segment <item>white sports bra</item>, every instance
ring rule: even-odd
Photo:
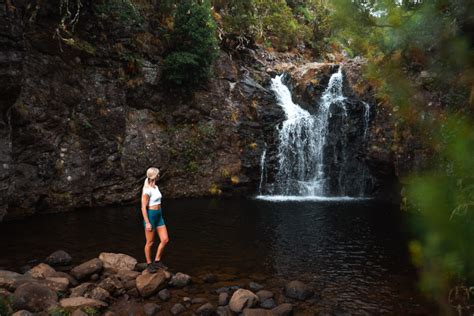
[[[154,188],[150,187],[146,188],[143,190],[143,194],[147,194],[150,198],[149,199],[148,206],[152,206],[161,204],[161,201],[162,195],[157,185],[156,184]]]

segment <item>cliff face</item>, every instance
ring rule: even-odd
[[[0,124],[0,218],[14,218],[40,212],[55,212],[86,206],[97,206],[137,201],[147,167],[156,166],[161,169],[160,187],[166,197],[202,196],[215,194],[232,195],[251,195],[256,193],[260,177],[260,159],[265,143],[270,146],[275,143],[275,127],[285,118],[268,87],[272,73],[286,71],[292,75],[296,101],[307,107],[319,98],[336,66],[330,62],[317,67],[295,54],[270,53],[260,48],[242,51],[237,57],[222,51],[214,67],[214,76],[190,95],[164,89],[161,79],[163,38],[152,20],[139,28],[97,18],[85,4],[75,31],[75,41],[67,43],[54,37],[59,18],[59,5],[56,1],[38,2],[36,6],[26,6],[26,2],[11,1],[13,7],[0,5],[0,105],[2,114]],[[391,138],[393,120],[380,114],[374,106],[369,140],[360,156],[371,166],[378,184],[374,189],[376,195],[392,193],[396,179],[395,158],[383,137]],[[347,79],[347,93],[353,97],[376,104],[369,96],[370,88],[355,80],[360,77],[360,61],[347,61],[344,74]],[[386,132],[379,138],[380,127]]]
[[[78,40],[70,45],[53,37],[59,20],[58,3],[39,3],[33,12],[20,1],[13,1],[13,8],[1,5],[0,36],[0,88],[2,116],[0,135],[1,183],[0,217],[13,218],[39,212],[61,211],[82,206],[103,205],[136,201],[139,196],[146,168],[157,165],[162,171],[160,186],[165,196],[174,197],[220,194],[236,195],[253,192],[259,176],[258,165],[263,124],[273,120],[264,118],[277,110],[273,95],[259,83],[269,78],[254,78],[257,72],[247,69],[244,61],[235,61],[223,51],[215,65],[213,78],[190,95],[164,89],[160,80],[162,47],[160,35],[154,32],[151,23],[141,28],[121,27],[114,22],[98,20],[85,6],[75,32]],[[253,57],[247,56],[248,64],[252,65]]]

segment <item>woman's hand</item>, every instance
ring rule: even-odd
[[[145,227],[147,231],[152,231],[152,225],[150,223],[146,223],[146,227]]]

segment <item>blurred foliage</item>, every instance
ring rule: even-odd
[[[336,34],[334,38],[340,49],[350,51],[350,55],[362,55],[368,59],[365,75],[367,79],[376,89],[376,98],[389,110],[398,113],[399,126],[408,127],[424,142],[425,149],[433,152],[433,160],[425,162],[425,170],[405,179],[404,198],[406,207],[413,215],[414,239],[410,245],[413,261],[421,270],[421,288],[434,296],[448,313],[448,295],[450,287],[460,284],[474,285],[474,249],[471,244],[474,239],[474,128],[473,112],[474,90],[474,56],[472,32],[474,28],[474,2],[467,0],[396,1],[392,0],[334,0],[331,21]]]
[[[164,61],[164,77],[167,82],[178,86],[190,88],[200,84],[211,75],[212,64],[218,55],[218,41],[216,35],[216,25],[211,13],[211,6],[209,1],[183,0],[177,6],[171,38],[172,41],[170,50]]]

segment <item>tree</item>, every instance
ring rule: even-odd
[[[173,85],[184,86],[190,88],[208,79],[212,72],[212,65],[218,55],[218,42],[216,36],[216,25],[211,13],[210,1],[184,0],[178,4],[174,20],[174,26],[171,36],[171,48],[164,61],[164,77],[167,82]]]

